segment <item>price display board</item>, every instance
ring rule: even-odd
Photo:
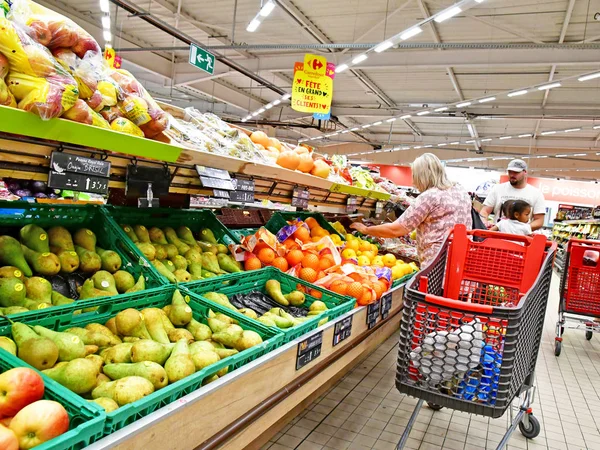
[[[305,339],[298,344],[297,356],[296,361],[296,370],[298,370],[305,366],[320,356],[322,347],[323,337],[323,332],[321,331]]]
[[[109,179],[105,178],[82,174],[70,173],[58,173],[50,170],[48,181],[48,187],[56,189],[62,189],[100,194],[104,195],[108,194],[108,185]]]
[[[294,188],[292,200],[291,204],[293,207],[297,207],[305,209],[309,207],[308,206],[310,195],[310,191],[307,189],[298,188]]]
[[[254,197],[255,183],[253,180],[249,180],[235,179],[235,178],[231,180],[233,185],[234,190],[230,194],[230,200],[235,202],[248,203],[253,203],[255,199]]]
[[[367,313],[366,324],[368,325],[368,329],[370,329],[374,327],[380,314],[380,303],[378,300],[377,302],[369,304],[367,307]]]
[[[346,209],[347,213],[352,213],[356,211],[357,209],[357,198],[353,196],[350,196],[347,201],[347,204]]]
[[[352,323],[353,315],[351,315],[339,321],[334,325],[333,346],[337,345],[341,342],[347,339],[351,336],[352,328]]]
[[[111,165],[110,161],[103,161],[79,156],[62,152],[54,151],[51,156],[51,162],[48,183],[49,188],[62,189],[100,194],[104,195],[108,194],[108,187]]]
[[[389,293],[383,296],[380,300],[381,306],[381,316],[382,320],[386,320],[388,316],[392,306],[392,295],[393,294]]]

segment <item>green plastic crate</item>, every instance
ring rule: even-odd
[[[36,450],[78,450],[84,448],[104,436],[104,424],[106,417],[105,411],[98,405],[88,402],[51,379],[44,377],[45,390],[44,399],[57,401],[62,404],[69,414],[69,431],[43,444],[36,446]],[[0,350],[0,373],[4,372],[13,368],[24,367],[33,368],[16,357],[4,350]]]
[[[332,234],[337,234],[344,241],[345,237],[335,230],[331,224],[326,220],[322,214],[314,212],[296,212],[278,211],[280,212],[275,212],[265,226],[272,234],[277,234],[281,228],[287,225],[287,222],[298,218],[304,221],[307,218],[312,217],[316,219],[320,226]]]
[[[417,272],[412,272],[414,273],[408,274],[406,275],[401,278],[396,280],[393,282],[391,287],[394,288],[404,283],[405,283],[413,277]]]
[[[355,299],[337,294],[325,289],[304,281],[282,272],[278,269],[270,267],[258,270],[221,276],[217,279],[213,278],[187,283],[184,289],[188,292],[201,296],[205,293],[214,291],[229,296],[240,293],[246,293],[255,290],[265,293],[265,285],[268,280],[274,279],[280,282],[282,291],[285,295],[296,289],[297,284],[301,284],[307,288],[318,291],[323,295],[321,299],[329,309],[322,314],[297,326],[286,329],[280,329],[276,327],[269,327],[284,332],[284,343],[289,342],[317,328],[320,320],[326,317],[332,320],[352,310],[355,304]],[[317,299],[307,294],[304,306],[308,307]],[[240,313],[232,312],[237,317],[247,317]],[[213,305],[214,303],[202,297],[203,300]],[[254,320],[253,323],[261,323]]]
[[[235,235],[237,239],[241,242],[246,236],[255,234],[258,230],[258,228],[245,228],[241,229],[230,229],[230,232]]]
[[[200,388],[204,380],[211,377],[220,370],[226,367],[230,367],[230,372],[253,360],[273,350],[283,343],[283,333],[242,316],[235,315],[242,328],[255,331],[263,338],[264,343],[222,360],[184,379],[170,385],[136,402],[124,406],[106,415],[104,428],[105,434],[109,434],[159,409]],[[74,314],[77,308],[71,305],[67,305],[70,311],[66,311],[60,317],[52,316],[23,321],[24,323],[40,325],[59,331],[71,327],[81,327],[94,322],[103,324],[122,310],[132,308],[140,310],[151,307],[162,308],[170,303],[176,285],[168,285],[146,291],[122,295],[118,303],[107,299],[85,301],[88,306],[98,306],[97,311],[81,314]],[[233,317],[232,311],[196,296],[190,296],[189,305],[192,309],[194,318],[200,322],[205,324],[209,309],[229,315]],[[0,327],[0,335],[10,335],[10,325]]]
[[[228,229],[220,222],[211,210],[205,209],[190,209],[150,208],[142,209],[125,207],[107,206],[103,208],[104,214],[110,217],[117,225],[120,229],[122,225],[143,225],[148,228],[155,226],[160,228],[167,227],[176,228],[183,225],[188,227],[197,235],[201,228],[210,228],[213,232],[217,241],[226,245],[233,244],[239,244],[240,240]],[[169,284],[168,280],[160,275],[156,269],[149,263],[146,260],[142,253],[121,229],[120,231],[124,234],[125,238],[130,244],[136,253],[136,256],[147,263],[151,271],[161,280],[163,284]]]

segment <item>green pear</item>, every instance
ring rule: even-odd
[[[227,246],[219,243],[218,245],[217,243],[217,249],[219,254],[228,254],[229,252],[229,250]]]
[[[197,244],[192,232],[190,228],[186,226],[181,226],[177,228],[176,233],[179,239],[188,245],[192,247],[198,247],[198,244]]]
[[[187,270],[188,266],[188,263],[185,257],[180,255],[176,255],[175,257],[170,260],[173,264],[175,268],[176,272],[178,270]]]
[[[171,342],[165,329],[163,323],[162,316],[163,314],[161,310],[157,308],[147,308],[141,311],[144,318],[145,325],[152,340],[163,344],[167,344]]]
[[[202,251],[203,252],[208,252],[212,253],[216,255],[218,254],[218,248],[217,246],[207,242],[201,241],[196,241],[196,242]]]
[[[166,267],[169,272],[173,273],[176,271],[176,267],[175,266],[171,260],[161,260],[160,262]]]
[[[213,382],[217,380],[218,380],[219,376],[216,374],[214,375],[209,377],[204,380],[203,379],[202,386],[204,386]]]
[[[51,299],[52,305],[57,306],[68,305],[74,303],[74,300],[70,298],[64,296],[58,292],[54,291],[52,291],[51,295]]]
[[[59,353],[57,345],[52,341],[39,335],[29,326],[18,322],[14,322],[11,327],[12,336],[17,346],[17,356],[24,361],[39,370],[47,369],[53,366],[58,359]]]
[[[212,335],[212,340],[219,342],[226,346],[226,347],[235,348],[238,341],[242,336],[244,331],[239,325],[235,325],[231,324],[233,325],[228,325],[225,329]]]
[[[116,326],[119,335],[133,337],[138,337],[142,339],[152,339],[146,327],[144,317],[140,312],[132,308],[128,308],[120,312],[115,316]]]
[[[50,251],[54,253],[58,253],[61,251],[74,251],[74,243],[71,235],[69,231],[65,228],[61,226],[51,227],[47,232],[50,247]]]
[[[252,319],[257,319],[258,317],[257,313],[253,310],[249,308],[244,308],[237,310],[244,315]]]
[[[26,308],[21,306],[14,306],[10,307],[2,308],[3,313],[7,316],[11,315],[24,313],[30,311]]]
[[[167,259],[169,259],[169,260],[173,258],[179,254],[179,250],[178,249],[175,245],[171,244],[167,244],[165,247],[165,248],[167,252]]]
[[[105,270],[100,270],[94,274],[91,278],[94,282],[94,287],[99,290],[105,291],[109,295],[119,295],[115,285],[115,281],[113,275],[109,272]]]
[[[0,263],[16,267],[27,277],[31,277],[33,274],[31,269],[24,256],[21,244],[15,239],[9,236],[0,236]]]
[[[108,336],[106,334],[95,332],[90,331],[84,328],[77,327],[74,327],[64,330],[65,333],[73,334],[77,336],[82,340],[85,345],[95,345],[99,347],[108,347],[112,345],[112,339]]]
[[[122,343],[121,339],[112,331],[107,327],[103,325],[96,323],[90,323],[85,326],[85,329],[93,333],[100,333],[105,335],[111,340],[109,345],[113,346]]]
[[[192,280],[200,280],[205,278],[202,275],[202,268],[201,263],[191,262],[188,267],[188,270],[192,277]]]
[[[4,336],[0,336],[0,348],[1,348],[15,356],[17,355],[17,348],[16,344],[13,340],[8,337]]]
[[[174,326],[172,323],[169,319],[167,314],[163,308],[162,311],[162,317],[163,325],[167,333],[176,328]],[[168,305],[165,308],[168,306],[170,312],[171,305]]]
[[[52,303],[42,302],[38,300],[25,299],[24,306],[25,307],[30,311],[39,310],[48,308],[52,307]]]
[[[122,338],[122,337],[118,332],[116,324],[116,319],[117,318],[113,317],[109,319],[108,319],[103,326],[99,325],[100,326],[104,327],[110,331],[113,335],[119,337],[117,338]],[[94,324],[89,324],[86,328],[92,325]],[[103,330],[100,332],[104,332]]]
[[[79,258],[80,262],[79,268],[83,272],[87,274],[91,274],[95,273],[101,269],[102,265],[102,261],[100,257],[97,253],[90,251],[80,246],[76,245],[75,250]]]
[[[107,271],[112,274],[116,272],[121,268],[122,264],[121,258],[117,252],[110,250],[106,250],[96,247],[96,253],[100,256],[102,263],[102,270]]]
[[[200,240],[207,242],[211,244],[216,245],[218,244],[217,240],[214,235],[214,234],[211,230],[207,228],[203,228],[200,232]]]
[[[146,361],[151,361],[163,366],[171,354],[175,344],[161,344],[152,340],[143,339],[145,340],[140,340],[134,343],[131,348],[131,362],[136,363]]]
[[[195,365],[191,356],[187,340],[181,340],[177,342],[164,366],[168,376],[169,382],[173,383],[193,374],[195,371]]]
[[[187,282],[192,281],[192,276],[188,271],[180,269],[179,269],[174,272],[174,275],[178,282]]]
[[[227,324],[238,324],[238,321],[224,314],[219,312],[214,315],[214,319],[215,318]]]
[[[98,289],[94,287],[94,281],[91,277],[90,279],[85,280],[81,288],[79,295],[79,300],[85,300],[94,298],[98,298],[116,295],[109,291]]]
[[[198,341],[202,341],[210,339],[212,335],[212,330],[208,325],[201,323],[192,318],[188,324],[187,323],[186,328],[193,336],[194,340]]]
[[[55,368],[44,370],[42,373],[64,386],[76,394],[84,394],[90,391],[96,387],[96,380],[99,372],[96,364],[91,360],[84,358],[77,358]]]
[[[132,362],[131,355],[132,348],[134,344],[132,343],[122,343],[101,351],[100,356],[102,356],[106,364],[123,363],[128,363]]]
[[[47,303],[52,303],[52,286],[50,282],[44,278],[38,277],[32,277],[25,280],[25,286],[27,294],[27,298]]]
[[[132,363],[110,364],[104,366],[103,373],[113,380],[121,379],[130,376],[137,376],[142,377],[150,381],[153,385],[155,390],[159,390],[167,385],[169,381],[165,369],[160,365],[154,362],[144,361],[145,362]]]
[[[215,350],[214,346],[210,343],[205,341],[197,341],[190,344],[189,343],[189,348],[190,352],[192,355],[198,352],[202,352],[207,351],[214,352]]]
[[[177,288],[173,294],[170,312],[169,311],[168,317],[171,322],[174,326],[184,326],[188,324],[193,317],[192,310],[187,303],[189,301],[189,297],[185,298],[183,296]]]
[[[216,274],[220,274],[225,273],[220,267],[219,265],[217,256],[212,253],[206,252],[202,254],[202,267],[207,270],[211,272]]]
[[[130,225],[121,225],[121,227],[128,237],[135,243],[139,242],[139,239],[135,233],[133,229]]]
[[[100,355],[94,354],[93,355],[89,355],[84,358],[86,359],[93,362],[96,366],[98,372],[100,373],[101,370],[104,364],[104,360]]]
[[[72,273],[78,269],[80,265],[80,261],[79,256],[74,250],[61,250],[55,253],[59,260],[61,267],[61,273],[69,274]]]
[[[250,330],[244,330],[241,336],[237,341],[234,346],[238,351],[242,351],[263,343],[263,339],[257,332]]]
[[[192,359],[196,369],[196,371],[202,370],[204,368],[216,363],[220,361],[220,357],[216,352],[212,351],[198,351],[192,354]]]
[[[215,277],[218,275],[214,273],[203,268],[201,270],[201,276],[203,279]]]
[[[133,230],[137,237],[139,241],[139,242],[146,243],[151,243],[149,233],[146,227],[142,225],[133,225]]]
[[[115,381],[103,383],[92,391],[92,398],[97,399],[101,397],[109,398],[113,400],[120,406],[135,402],[154,392],[154,386],[150,381],[142,377],[134,376],[129,376]]]
[[[151,263],[157,270],[159,274],[166,278],[169,282],[173,283],[177,283],[177,280],[173,274],[168,270],[166,266],[159,261],[155,260],[154,259]]]
[[[236,262],[230,255],[219,253],[217,256],[217,260],[220,268],[224,271],[229,273],[233,273],[242,272],[242,269],[238,266]]]
[[[167,253],[166,245],[164,245],[153,243],[152,245],[154,246],[155,250],[155,259],[157,259],[161,261],[169,259],[168,256],[168,251]]]
[[[139,242],[135,244],[145,257],[150,261],[154,261],[156,258],[156,254],[157,252],[155,247],[151,244],[149,243]]]
[[[184,339],[190,342],[194,341],[194,337],[193,336],[189,331],[184,328],[173,328],[175,329],[169,331],[168,333],[168,337],[170,341],[170,342],[175,343],[179,341],[180,340]]]
[[[58,332],[48,329],[42,326],[35,325],[33,328],[36,333],[53,341],[57,346],[59,350],[59,361],[71,361],[71,360],[84,357],[86,353],[84,344],[79,337],[68,333]]]
[[[215,333],[219,333],[227,328],[229,324],[222,321],[218,319],[211,317],[210,316],[207,320],[209,328],[210,328],[214,336]]]
[[[237,311],[237,308],[230,303],[228,298],[226,295],[214,292],[202,293],[202,296],[206,299],[213,302],[232,310]]]
[[[119,270],[113,274],[113,277],[115,282],[115,286],[118,292],[122,294],[133,288],[135,286],[136,282],[133,276],[128,272],[123,270]]]
[[[160,228],[156,227],[153,227],[148,230],[149,236],[151,242],[156,244],[167,245],[168,243],[163,232]]]
[[[145,285],[145,279],[144,275],[140,275],[137,282],[135,283],[133,287],[127,290],[126,293],[140,292],[141,291],[145,290],[146,286]]]
[[[83,228],[76,231],[73,236],[73,241],[75,245],[83,248],[91,252],[96,252],[96,246],[97,240],[96,236],[92,231],[88,229]]]
[[[233,349],[215,348],[214,351],[218,354],[221,359],[224,359],[230,356],[232,356],[240,352],[237,351],[239,350]]]
[[[38,226],[33,224],[28,224],[21,228],[20,232],[19,232],[21,243],[30,249],[40,253],[46,253],[50,252],[50,249],[48,235],[45,230]]]
[[[28,247],[22,246],[22,252],[26,260],[30,266],[37,274],[45,276],[53,276],[58,274],[61,268],[60,261],[56,255],[50,252],[40,253],[30,249]]]
[[[179,239],[174,229],[170,227],[164,227],[163,231],[167,240],[169,244],[172,244],[176,246],[179,254],[184,255],[191,247]]]
[[[107,413],[113,412],[119,408],[119,405],[113,400],[109,398],[103,397],[98,397],[100,398],[90,400],[86,400],[91,403],[95,403],[102,407],[105,411]]]
[[[26,291],[25,284],[18,278],[0,278],[0,306],[4,307],[19,306],[24,306],[26,295]]]
[[[202,253],[200,249],[198,248],[192,248],[187,252],[185,253],[184,257],[188,263],[189,268],[189,264],[196,263],[201,265],[202,261]]]
[[[0,278],[17,278],[23,281],[25,280],[25,276],[21,270],[13,266],[5,266],[0,268]]]

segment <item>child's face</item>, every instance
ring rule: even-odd
[[[515,213],[515,217],[519,222],[524,223],[528,223],[530,222],[531,212],[531,208],[527,208],[521,213]]]

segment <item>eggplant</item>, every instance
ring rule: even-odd
[[[31,184],[31,188],[32,192],[37,193],[43,193],[47,190],[47,186],[46,182],[40,181],[33,181]]]
[[[45,193],[39,192],[35,192],[33,196],[36,198],[48,198],[48,197]]]
[[[52,286],[53,290],[68,298],[72,298],[69,283],[65,277],[66,276],[57,275],[50,278],[49,280]]]
[[[66,276],[69,286],[70,293],[69,297],[75,299],[79,299],[79,292],[78,288],[80,288],[83,284],[87,278],[86,276],[81,273],[76,272]]]
[[[239,294],[235,294],[229,298],[231,304],[238,308],[249,308],[254,310],[257,314],[261,315],[273,308],[281,308],[290,314],[295,317],[305,317],[309,310],[298,307],[290,306],[283,306],[276,302],[264,293],[257,291],[252,291],[246,294],[241,293]]]
[[[19,189],[15,191],[14,194],[22,198],[27,197],[31,197],[32,195],[31,191],[27,189]]]
[[[8,190],[14,193],[14,191],[21,189],[21,186],[19,182],[14,180],[9,180],[11,181],[6,181],[6,186]]]

